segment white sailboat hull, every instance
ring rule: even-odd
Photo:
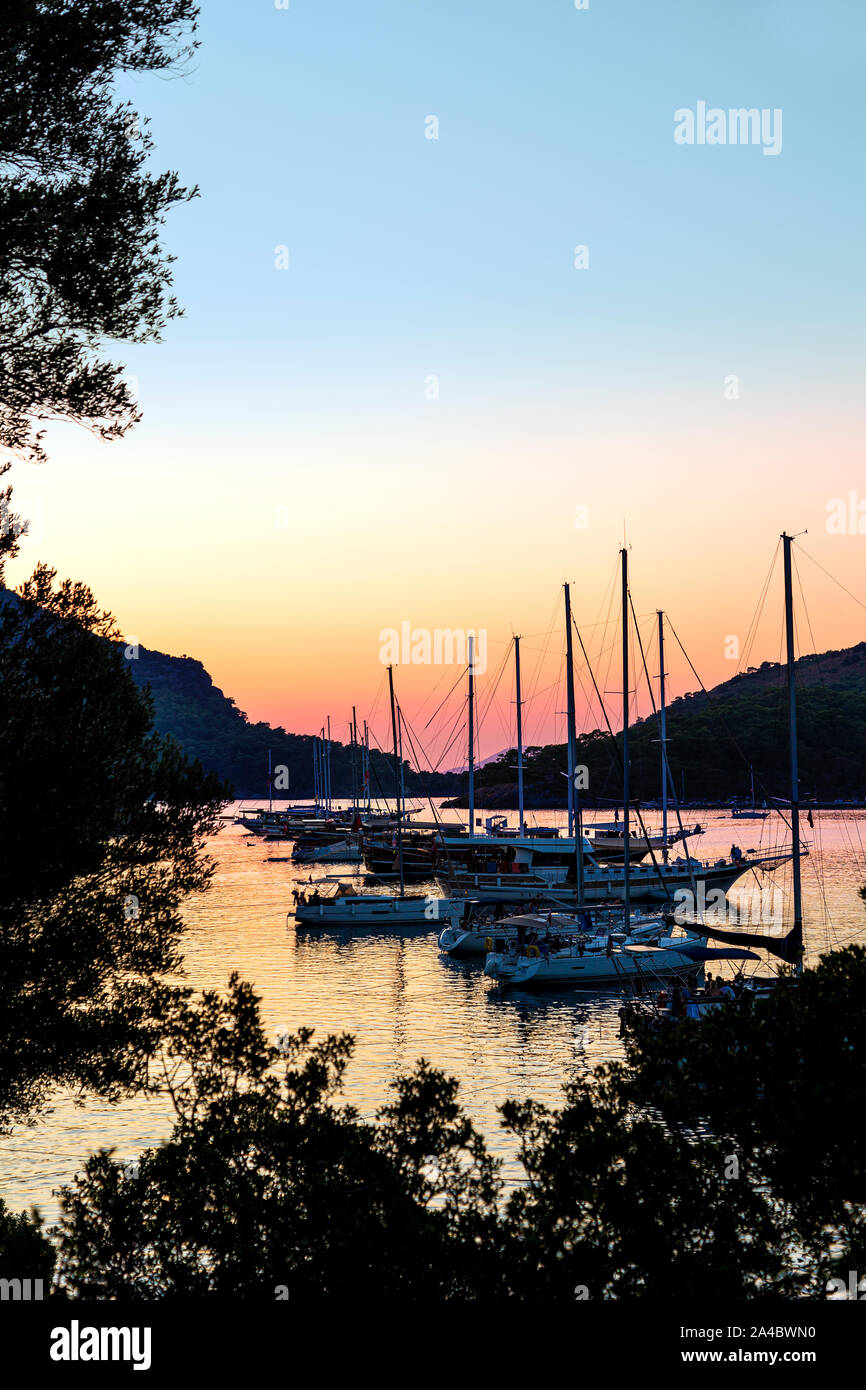
[[[743,874],[753,869],[776,869],[789,860],[790,854],[785,852],[713,865],[693,862],[690,868],[685,860],[670,862],[661,873],[652,865],[632,865],[629,874],[630,899],[634,902],[669,902],[678,889],[691,889],[694,881],[699,889],[702,882],[706,890],[719,889],[726,892]],[[449,892],[488,901],[524,901],[534,896],[570,903],[575,897],[575,884],[550,878],[544,873],[522,874],[492,874],[457,872],[447,877]],[[583,902],[623,900],[625,895],[625,879],[622,866],[612,865],[603,868],[585,868]]]
[[[518,955],[514,953],[489,953],[485,961],[484,974],[501,985],[524,988],[561,987],[594,988],[619,985],[625,980],[641,979],[646,981],[648,977],[691,975],[699,968],[693,959],[673,949],[655,950],[650,957],[630,950],[626,947],[614,949],[609,956],[605,951],[581,956],[574,952],[564,952],[559,955]]]
[[[440,950],[455,959],[486,957],[492,950],[492,942],[504,940],[510,945],[517,942],[518,936],[514,920],[506,919],[500,922],[463,924],[457,919],[442,930],[438,942]],[[550,938],[566,941],[573,939],[576,931],[582,930],[574,920],[559,918],[549,925],[543,915],[535,920],[534,929]],[[665,934],[668,929],[664,919],[647,917],[632,926],[632,935],[637,939],[652,939],[653,934]]]
[[[400,897],[388,895],[361,894],[353,896],[342,896],[317,903],[298,903],[295,912],[296,925],[305,928],[379,928],[391,926],[424,925],[434,928],[439,925],[441,918],[462,907],[462,903],[425,897]]]
[[[318,862],[335,862],[339,863],[360,862],[361,858],[361,851],[357,843],[353,843],[343,840],[330,844],[322,844],[309,851],[295,851],[292,856],[295,862],[307,863]]]

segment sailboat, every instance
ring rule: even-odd
[[[548,943],[558,940],[565,946],[581,935],[586,939],[611,936],[621,939],[621,911],[612,906],[593,912],[585,911],[578,913],[533,908],[513,915],[502,915],[501,911],[468,900],[441,933],[438,944],[443,954],[459,959],[485,956],[492,951],[503,951],[518,946],[522,931],[529,945],[541,937]],[[639,909],[632,917],[628,935],[639,941],[650,941],[656,937],[671,936],[670,924],[663,913],[643,914]]]
[[[542,936],[538,944],[527,944],[501,953],[491,952],[485,960],[484,973],[502,985],[526,988],[571,986],[597,988],[642,980],[649,984],[672,977],[686,977],[701,972],[701,959],[690,952],[703,949],[703,940],[697,935],[661,935],[648,941],[636,940],[632,934],[622,933],[579,935],[564,943]]]
[[[750,763],[750,804],[744,807],[737,805],[733,806],[731,812],[731,818],[739,820],[746,819],[752,819],[765,820],[769,814],[768,809],[758,809],[756,803],[754,776],[753,768]]]
[[[569,818],[566,835],[546,827],[527,831],[524,813],[523,760],[523,708],[520,680],[520,638],[514,637],[514,676],[517,698],[517,778],[518,832],[504,835],[496,817],[488,817],[488,834],[475,834],[474,781],[474,722],[470,715],[470,749],[468,759],[468,834],[455,835],[443,828],[441,837],[443,852],[435,866],[449,891],[490,902],[526,902],[535,897],[551,897],[563,902],[577,895],[577,903],[606,901],[620,896],[626,847],[623,826],[606,824],[583,826],[577,778],[577,737],[574,712],[574,657],[571,633],[571,587],[563,584],[566,613],[566,666],[569,709],[569,740],[566,771]],[[656,870],[640,862],[656,851],[662,851],[666,860],[670,846],[699,831],[681,830],[669,836],[666,818],[661,837],[628,831],[628,858],[635,881],[635,900],[667,902],[680,882],[692,881],[684,859],[671,872],[671,883],[658,884]],[[715,887],[730,885],[743,871],[732,865],[715,865],[711,874]],[[470,713],[474,703],[474,690],[470,672]],[[581,854],[576,852],[580,836]]]
[[[681,888],[693,889],[697,879],[710,890],[727,891],[746,871],[776,869],[789,860],[789,852],[741,853],[701,861],[688,852],[689,830],[668,835],[667,794],[668,769],[665,748],[665,709],[663,680],[660,688],[662,743],[663,821],[661,859],[652,840],[633,835],[628,803],[617,842],[617,858],[604,863],[595,852],[595,843],[585,835],[576,772],[576,735],[570,586],[565,583],[566,670],[569,735],[567,748],[568,836],[474,837],[473,739],[470,720],[469,801],[469,836],[442,836],[448,858],[437,874],[448,893],[491,903],[525,903],[537,898],[566,910],[612,900],[663,904],[672,900]],[[523,803],[521,727],[518,722],[518,794],[521,826],[523,822]],[[683,841],[687,854],[675,859],[668,858],[668,848],[677,840]],[[660,660],[664,668],[662,617],[660,613]],[[467,862],[467,851],[473,851],[482,864]],[[518,709],[521,705],[517,659]],[[626,635],[628,630],[627,608],[624,614]],[[474,693],[470,679],[470,710]],[[582,853],[575,852],[579,837]]]
[[[629,736],[629,617],[628,549],[621,550],[623,726],[622,730],[623,814],[623,860],[620,892],[623,902],[621,930],[607,929],[590,934],[590,913],[584,912],[574,923],[577,929],[571,940],[549,932],[528,943],[525,922],[515,918],[516,938],[501,945],[495,939],[485,961],[484,974],[501,984],[527,987],[575,985],[592,987],[644,979],[649,975],[663,979],[701,973],[706,952],[705,938],[698,928],[673,934],[668,923],[636,923],[630,910],[640,866],[633,872],[630,862],[630,830],[631,808]],[[574,768],[575,722],[571,641],[567,642],[567,676],[569,773]],[[576,898],[580,909],[587,899],[587,868],[576,854]],[[580,836],[580,813],[575,782],[574,801],[569,797],[569,814]],[[668,880],[672,864],[653,869],[662,881]],[[695,865],[688,857],[685,862],[692,885],[696,883]],[[664,725],[662,721],[663,774],[666,770]],[[570,627],[570,606],[566,592],[566,617]],[[662,681],[664,672],[663,646],[660,651]]]
[[[315,884],[309,889],[297,890],[295,894],[295,919],[297,927],[305,929],[357,929],[422,925],[435,926],[443,913],[447,914],[456,908],[456,902],[406,893],[403,857],[403,815],[396,705],[394,690],[393,667],[388,666],[397,813],[395,828],[400,890],[398,895],[355,892],[348,884],[338,883],[324,887]],[[469,660],[473,664],[474,658],[470,636]]]
[[[738,946],[764,950],[785,964],[792,966],[795,979],[802,975],[804,948],[802,902],[801,861],[804,851],[800,838],[800,807],[795,660],[795,638],[791,551],[792,537],[782,532],[788,704],[789,746],[793,899],[794,919],[791,929],[782,937],[762,933],[728,930],[701,922],[689,923],[689,930],[698,932],[707,938]],[[778,976],[759,982],[758,991],[775,988]]]

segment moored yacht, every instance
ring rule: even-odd
[[[615,936],[622,938],[622,911],[617,909],[601,910],[592,915],[587,910],[577,914],[552,911],[532,911],[510,916],[502,916],[477,904],[463,904],[464,912],[453,912],[450,923],[440,933],[438,945],[443,953],[455,958],[483,957],[492,951],[509,949],[521,942],[535,944],[539,938],[549,942],[557,940],[567,945],[578,934],[588,938]],[[645,915],[638,911],[630,919],[628,940],[652,942],[655,938],[670,935],[670,925],[661,914]]]
[[[515,944],[487,954],[483,973],[501,985],[526,988],[553,987],[589,987],[620,986],[625,980],[633,984],[639,980],[649,983],[673,977],[699,975],[702,968],[701,963],[689,954],[689,946],[703,947],[702,938],[695,936],[660,936],[650,941],[638,940],[624,931],[590,936],[580,934],[567,941],[541,938],[537,944]]]

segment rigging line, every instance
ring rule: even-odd
[[[546,659],[550,654],[550,648],[551,636],[558,617],[561,598],[558,592],[553,608],[547,630],[545,634],[545,645],[541,652]],[[532,699],[541,677],[541,671],[545,662],[539,660],[536,664],[529,682],[525,699]]]
[[[531,701],[548,692],[559,687],[561,683],[561,676],[560,678],[539,690],[535,692],[532,696],[521,698],[521,704],[525,705]]]
[[[680,640],[672,622],[668,614],[668,625],[693,675],[698,682],[701,690],[715,710],[720,722],[729,736],[734,747],[742,758],[746,767],[750,766],[748,759],[740,746],[723,715],[717,708],[717,703],[705,686]],[[766,794],[770,795],[762,781],[760,785]]]
[[[407,735],[410,746],[415,756],[419,772],[421,768],[420,760],[413,736],[413,731],[409,722],[401,712],[402,725]],[[432,794],[428,793],[427,798],[434,820],[438,827],[440,832],[445,829],[445,824],[432,800]],[[454,865],[450,851],[442,834],[442,841],[449,867],[449,872],[453,873]],[[429,766],[429,758],[422,746],[422,750]]]
[[[665,866],[657,860],[654,848],[651,843],[651,838],[644,820],[639,801],[630,801],[630,805],[634,810],[647,845],[652,863],[661,884],[670,892],[670,887],[665,875]],[[623,754],[614,734],[607,716],[607,713],[596,685],[596,693],[602,706],[609,733],[613,742],[615,754],[620,767],[624,769]],[[586,659],[586,653],[580,633],[573,621],[578,640]],[[624,718],[628,718],[628,695],[626,691],[624,699],[625,707]],[[689,873],[694,885],[695,901],[697,898],[697,891],[694,882],[694,873]],[[591,668],[587,662],[588,670],[595,686],[595,679]],[[631,602],[631,592],[629,588],[628,597]],[[686,852],[689,859],[687,842]]]
[[[580,631],[574,623],[576,633],[586,665],[587,670],[591,679],[608,732],[613,739],[613,733],[610,721],[608,718],[606,708],[597,684]]]
[[[382,782],[378,774],[376,762],[371,758],[369,762],[369,770],[377,785],[379,792],[376,797],[377,802],[381,801],[387,812],[389,798],[383,787]],[[389,756],[382,747],[374,731],[368,727],[368,732],[384,760]],[[399,797],[398,783],[395,778],[395,794]]]
[[[629,601],[633,620],[634,628],[641,657],[644,673],[651,702],[653,716],[657,716],[657,712],[652,685],[649,674],[642,640],[640,634],[634,609],[631,593],[629,589]]]
[[[442,673],[418,708],[417,715],[420,718],[428,702],[435,694],[439,687],[445,679],[448,673],[448,666],[444,663]],[[435,711],[434,714],[431,718],[435,718]],[[446,695],[445,699],[449,698]]]
[[[761,616],[778,557],[781,540],[778,540],[772,556],[768,572],[763,585],[745,638],[743,656],[738,664],[737,673],[741,670],[743,661],[747,660],[747,657],[756,638]]]
[[[616,583],[620,565],[618,557],[614,562],[608,584],[601,598],[598,611],[598,620],[593,624],[589,627],[607,626],[610,620],[610,607],[615,593]],[[601,622],[601,616],[606,600],[608,601],[608,616]],[[582,625],[583,629],[587,625]]]
[[[476,720],[476,726],[479,733],[491,708],[499,686],[504,674],[510,653],[510,646],[503,654],[496,672],[493,686],[489,693],[486,704]]]
[[[468,723],[461,722],[451,739],[442,752],[436,766],[437,771],[442,762],[456,741],[458,737],[468,730]]]
[[[376,692],[373,705],[367,712],[367,719],[368,725],[372,726],[378,709],[380,699],[381,699],[386,681],[386,675],[383,674]]]
[[[691,660],[681,642],[671,620],[668,615],[668,625],[692,673],[698,681],[699,685],[728,736],[732,744],[747,767],[751,766],[744,752],[730,728],[724,716],[718,708],[717,703],[706,689]],[[779,798],[774,798],[759,775],[757,779],[759,785],[767,798],[774,802]],[[777,805],[776,809],[783,823],[791,830],[790,822],[786,820],[782,808]]]
[[[828,577],[862,608],[866,609],[866,605],[857,596],[838,580],[835,577],[831,572],[826,569],[808,552],[796,541],[794,543],[797,549],[809,559]]]
[[[430,724],[436,717],[451,695],[464,678],[468,671],[468,667],[463,667],[460,671],[454,683],[440,704],[427,721],[424,727],[426,731]]]
[[[817,654],[817,646],[811,624],[811,620],[796,556],[793,556],[793,568],[796,578],[800,595],[802,609],[805,615],[811,644],[812,652]],[[823,664],[820,655],[818,655],[817,666],[821,684],[825,685]]]
[[[463,721],[464,711],[464,705],[461,703],[452,722],[450,735],[443,731],[439,736],[446,737],[447,741],[443,750],[440,754],[433,770],[438,771],[448,751],[457,737],[462,731],[464,727]]]

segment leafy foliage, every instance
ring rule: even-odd
[[[314,1044],[308,1029],[285,1041],[281,1077],[272,1071],[280,1052],[266,1044],[251,991],[233,977],[226,1001],[209,992],[194,1006],[178,995],[168,1021],[166,1082],[178,1117],[169,1143],[144,1155],[136,1175],[131,1177],[104,1152],[91,1159],[85,1172],[65,1194],[61,1260],[64,1283],[75,1296],[89,1298],[224,1295],[272,1298],[280,1285],[294,1295],[316,1293],[352,1298],[367,1287],[381,1297],[396,1294],[460,1296],[496,1284],[495,1235],[495,1164],[455,1100],[456,1085],[424,1065],[398,1083],[396,1100],[382,1111],[378,1126],[363,1124],[352,1107],[335,1103],[353,1044],[345,1035]]]
[[[54,587],[54,572],[40,567],[15,598],[0,606],[0,731],[4,752],[0,775],[0,937],[4,964],[0,977],[0,1121],[33,1114],[54,1084],[97,1089],[112,1097],[139,1083],[143,1061],[154,1046],[153,983],[155,976],[179,969],[180,904],[186,893],[206,887],[211,870],[202,849],[204,835],[213,829],[225,788],[152,730],[150,703],[131,680],[122,647],[109,640],[115,627],[84,586],[66,582]]]
[[[113,92],[117,73],[165,72],[189,59],[193,48],[181,38],[194,27],[198,7],[190,0],[5,0],[0,17],[0,85],[4,93],[0,122],[0,217],[3,228],[3,256],[0,262],[0,445],[35,463],[46,459],[40,422],[61,418],[82,424],[109,440],[121,436],[140,418],[121,365],[102,355],[99,344],[107,339],[146,342],[158,339],[167,322],[181,312],[171,292],[171,259],[160,245],[159,230],[168,209],[195,196],[171,173],[154,174],[146,168],[153,143],[146,123]]]
[[[46,1288],[50,1285],[55,1265],[56,1250],[45,1233],[42,1219],[37,1211],[13,1214],[8,1209],[4,1202],[0,1199],[0,1278],[42,1280]]]
[[[58,1277],[71,1297],[210,1295],[271,1298],[284,1286],[292,1297],[364,1294],[459,1298],[506,1295],[530,1300],[635,1299],[821,1297],[829,1277],[863,1265],[866,1194],[858,1128],[866,1094],[862,1040],[866,951],[839,951],[765,1003],[734,1002],[703,1022],[641,1027],[629,1045],[627,1058],[567,1087],[560,1110],[512,1100],[502,1107],[503,1122],[518,1139],[526,1180],[508,1190],[496,1161],[458,1102],[458,1084],[424,1062],[394,1084],[394,1099],[369,1122],[338,1098],[353,1044],[345,1035],[315,1043],[308,1029],[286,1041],[282,1056],[265,1042],[254,994],[233,976],[227,998],[207,993],[197,1003],[180,991],[166,996],[167,1046],[165,1078],[177,1119],[167,1143],[144,1154],[135,1176],[100,1152],[63,1195]]]

